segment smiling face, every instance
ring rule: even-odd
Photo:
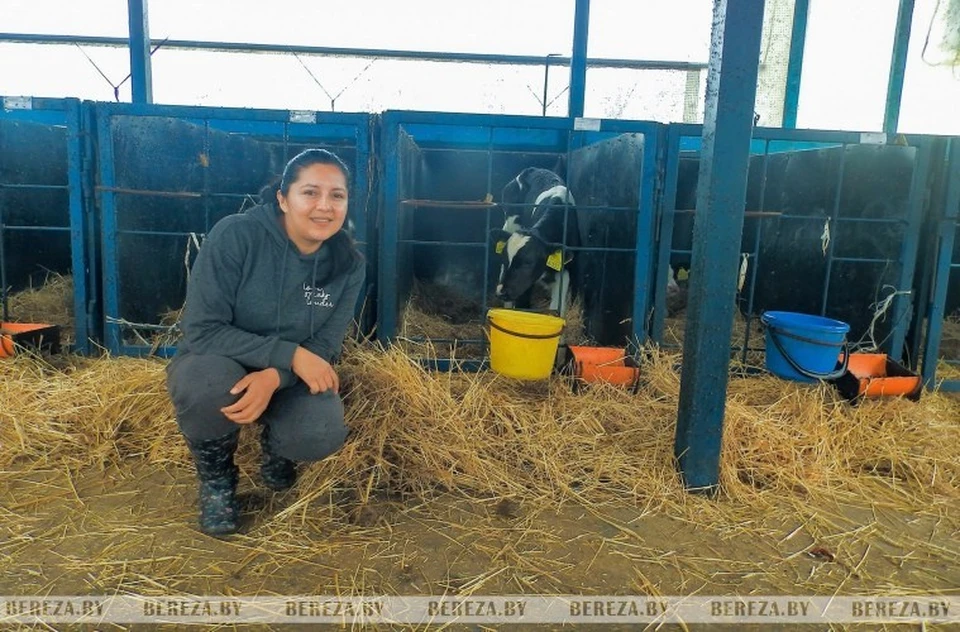
[[[348,193],[346,175],[335,164],[315,163],[301,169],[285,196],[281,190],[277,192],[278,203],[283,213],[283,224],[287,235],[304,255],[313,253],[328,239],[338,232],[343,226],[347,214],[348,202]]]

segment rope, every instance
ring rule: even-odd
[[[739,270],[738,283],[738,292],[742,292],[743,287],[746,279],[748,267],[749,255],[746,253],[741,253],[741,262]]]
[[[831,240],[830,223],[830,218],[828,217],[825,221],[823,231],[821,235],[821,243],[823,257],[827,255],[827,251]]]
[[[910,290],[897,290],[894,286],[888,285],[884,285],[883,290],[891,290],[890,294],[878,302],[874,303],[870,306],[874,311],[870,325],[862,338],[857,343],[855,347],[859,350],[867,352],[878,351],[880,347],[889,337],[889,335],[878,343],[875,338],[875,329],[878,322],[884,321],[892,303],[897,296],[908,296],[913,292]],[[869,340],[869,346],[865,343],[864,339]]]

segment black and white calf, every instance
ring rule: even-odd
[[[532,289],[537,282],[546,286],[551,295],[550,308],[562,315],[568,306],[571,289],[572,254],[563,250],[562,246],[576,248],[579,244],[579,234],[573,197],[560,177],[551,171],[539,168],[526,168],[505,186],[502,195],[506,218],[502,230],[491,231],[496,254],[502,258],[501,274],[495,293],[509,306],[530,307]]]

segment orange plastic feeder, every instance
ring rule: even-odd
[[[52,353],[60,353],[60,327],[55,325],[30,323],[16,323],[0,322],[0,358],[13,357],[18,347],[34,348]]]
[[[634,386],[639,378],[639,368],[634,365],[632,359],[628,358],[624,348],[577,346],[572,345],[568,347],[572,357],[573,377],[588,383],[603,382],[623,386]]]
[[[844,397],[851,400],[860,397],[893,397],[902,396],[914,400],[918,400],[922,391],[922,382],[920,376],[889,358],[887,354],[877,353],[850,353],[847,372],[835,381],[835,385]]]

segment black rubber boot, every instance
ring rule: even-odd
[[[234,533],[238,530],[239,510],[236,495],[238,471],[233,458],[238,444],[239,432],[235,432],[217,439],[187,443],[196,465],[200,486],[199,490],[200,524],[201,531],[209,535],[225,535]]]
[[[269,443],[269,424],[263,424],[260,437],[260,441],[262,457],[261,466],[261,477],[265,486],[274,491],[283,491],[292,487],[296,480],[296,467],[294,461],[273,453]]]

